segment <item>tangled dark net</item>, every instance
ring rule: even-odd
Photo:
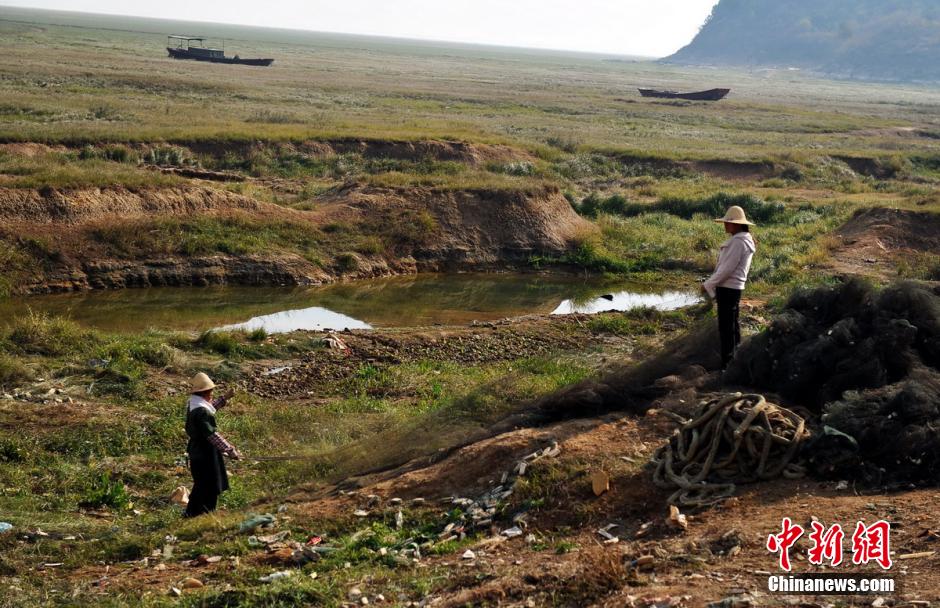
[[[850,280],[840,285],[797,292],[768,329],[742,344],[726,374],[727,381],[774,393],[821,414],[821,422],[831,432],[819,433],[808,457],[816,473],[844,476],[862,472],[873,481],[922,482],[936,483],[940,478],[940,342],[940,290],[924,284],[904,282],[879,291],[860,280]],[[847,450],[856,450],[854,457],[847,456]]]

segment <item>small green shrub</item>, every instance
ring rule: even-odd
[[[78,503],[81,507],[94,509],[106,507],[120,510],[128,508],[131,502],[130,497],[124,484],[119,480],[112,480],[109,473],[104,473],[94,480],[86,492],[84,498]]]
[[[262,342],[267,339],[268,335],[267,331],[262,327],[260,327],[255,329],[248,333],[248,339],[253,342]]]
[[[0,463],[18,463],[26,461],[26,455],[20,446],[11,439],[0,438]]]
[[[111,161],[125,163],[137,163],[139,157],[136,152],[122,145],[115,145],[105,148],[103,155],[104,158]]]

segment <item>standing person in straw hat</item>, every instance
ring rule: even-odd
[[[231,391],[213,401],[212,396],[215,385],[206,374],[200,372],[191,379],[191,394],[188,404],[185,428],[189,439],[187,450],[194,483],[184,517],[192,517],[214,511],[217,505],[218,496],[229,488],[228,479],[223,455],[237,460],[241,457],[237,449],[218,433],[215,417],[216,411],[224,406],[233,395]]]
[[[720,248],[718,263],[713,275],[703,284],[703,290],[717,302],[718,319],[722,365],[723,370],[732,359],[734,352],[741,340],[739,320],[739,307],[742,293],[746,283],[753,256],[756,250],[756,244],[750,233],[750,228],[753,224],[747,220],[744,210],[738,206],[731,206],[724,217],[714,221],[724,224],[725,232],[732,236]]]

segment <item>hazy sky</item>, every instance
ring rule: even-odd
[[[440,40],[655,56],[669,55],[691,40],[718,0],[312,0],[1,0],[2,4],[54,9],[315,30]]]

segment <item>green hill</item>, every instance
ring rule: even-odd
[[[864,79],[915,81],[940,81],[940,3],[936,0],[720,0],[694,40],[665,61],[690,64],[796,67],[835,76]]]

